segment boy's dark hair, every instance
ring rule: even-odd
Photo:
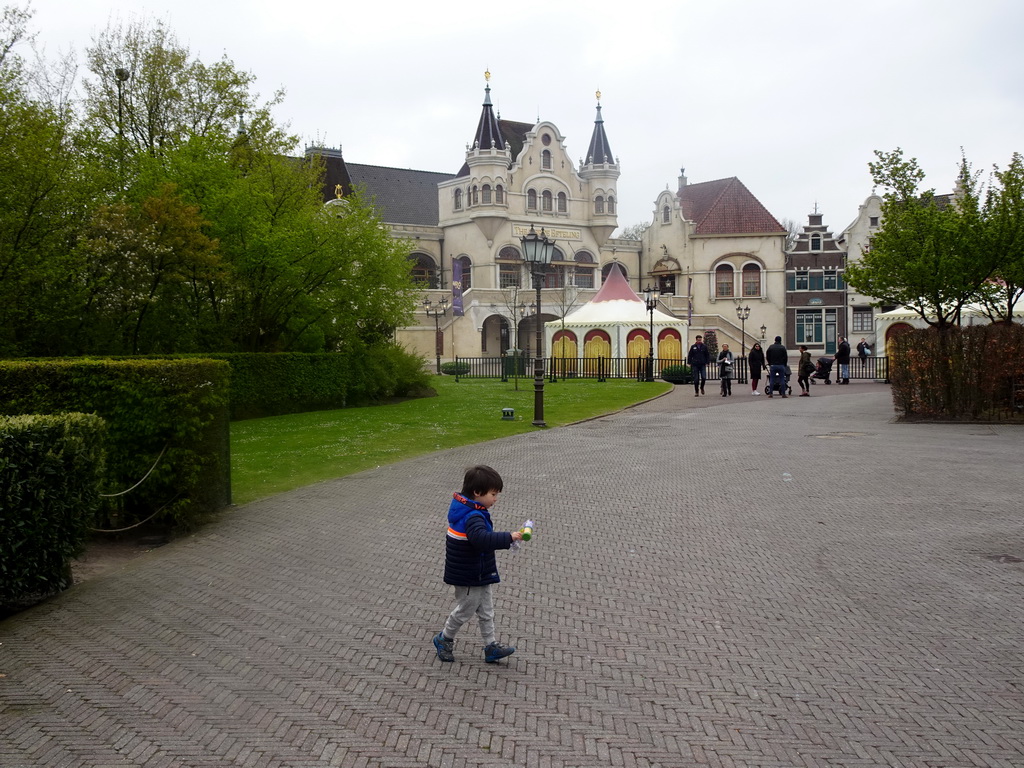
[[[491,491],[503,491],[503,480],[497,471],[487,465],[478,465],[466,470],[461,494],[467,498],[472,499],[474,495],[484,495]]]

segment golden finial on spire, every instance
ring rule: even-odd
[[[485,71],[484,75],[485,77],[485,81],[489,82],[491,75],[489,68]]]
[[[601,99],[601,91],[598,89],[596,92],[596,98],[599,102]]]

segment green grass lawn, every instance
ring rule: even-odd
[[[377,406],[305,413],[235,422],[231,425],[232,491],[234,504],[242,504],[295,488],[439,450],[532,431],[534,394],[532,379],[504,382],[492,379],[461,379],[458,383],[450,376],[433,376],[430,381],[438,396]],[[609,413],[667,391],[673,385],[659,381],[651,383],[617,379],[600,382],[579,379],[545,383],[545,420],[549,428]],[[515,421],[502,420],[502,408],[515,408]]]

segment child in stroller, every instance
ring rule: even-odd
[[[822,357],[819,358],[815,367],[815,371],[811,377],[812,382],[815,380],[823,380],[827,384],[831,384],[830,375],[834,360],[830,357]]]
[[[772,396],[773,391],[783,394],[780,389],[780,385],[773,383],[771,375],[769,376],[764,390],[767,395]],[[785,381],[784,386],[786,390],[785,395],[792,395],[792,388],[790,384],[791,370],[787,364],[785,372]]]

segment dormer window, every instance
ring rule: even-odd
[[[543,170],[551,170],[552,166],[552,156],[550,151],[545,149],[541,154],[541,162]]]

